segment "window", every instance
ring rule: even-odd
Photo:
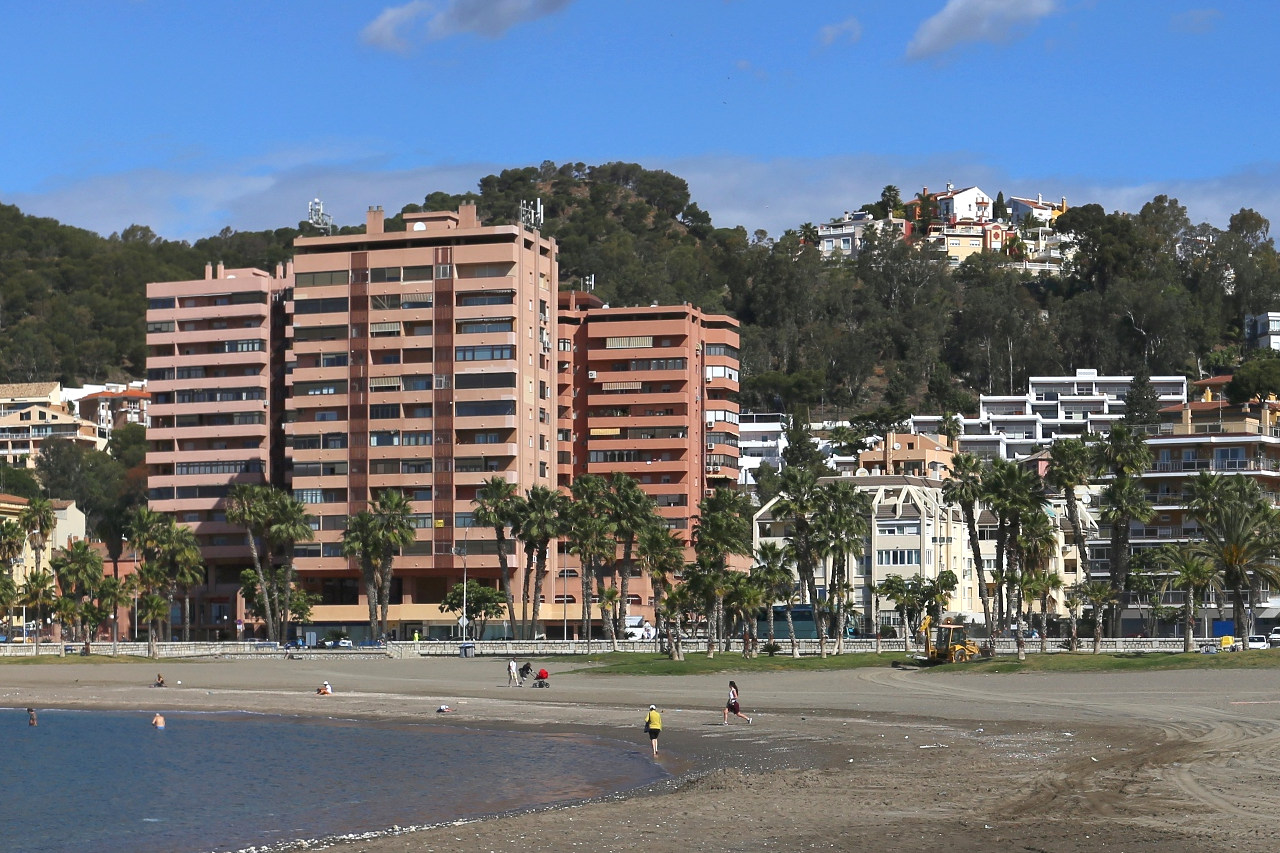
[[[400,408],[398,404],[372,404],[369,408],[369,419],[397,419],[400,415]]]
[[[295,301],[294,311],[296,315],[301,315],[321,313],[347,313],[349,303],[347,297],[334,297],[319,299],[299,299]]]
[[[497,346],[485,346],[457,347],[455,353],[455,359],[460,362],[471,361],[510,360],[515,358],[514,347],[510,345],[499,345]]]
[[[153,322],[147,323],[146,332],[148,334],[173,332],[175,327],[173,321],[165,321],[161,322]]]
[[[430,281],[433,277],[433,267],[429,265],[425,266],[407,266],[402,268],[402,281]]]
[[[454,378],[455,387],[461,389],[496,388],[516,388],[516,373],[485,373],[475,373],[457,374]]]
[[[736,359],[739,357],[739,353],[738,348],[724,344],[707,344],[705,348],[705,354],[708,356],[727,356]]]
[[[307,273],[295,273],[295,287],[321,286],[328,285],[349,284],[349,270],[339,270],[337,271],[330,271]]]
[[[653,336],[619,336],[606,338],[606,349],[627,348],[650,348],[654,346],[653,340]]]
[[[402,271],[400,267],[382,267],[369,269],[370,283],[397,282],[401,281]]]
[[[502,320],[459,322],[457,328],[458,334],[506,333],[514,332],[514,320],[509,319]]]
[[[426,431],[407,431],[402,433],[401,442],[403,446],[427,446],[432,444],[432,436],[430,432]]]
[[[398,431],[376,431],[370,433],[370,446],[378,447],[393,446],[398,446],[400,442],[400,435]]]
[[[495,292],[475,292],[458,294],[457,304],[461,307],[472,306],[514,304],[515,296],[514,291],[497,291]]]
[[[455,405],[455,415],[459,417],[494,416],[514,416],[516,412],[516,401],[493,401],[459,402]]]
[[[400,467],[400,473],[408,475],[428,474],[432,473],[432,460],[428,459],[420,459],[418,460],[403,460]]]
[[[322,354],[320,359],[322,367],[343,367],[348,366],[349,357],[347,353],[338,353],[334,354]]]
[[[919,549],[885,549],[876,551],[876,564],[883,566],[919,566],[921,553]]]
[[[166,298],[154,298],[148,299],[147,310],[156,310],[171,309],[175,307],[175,299],[171,297]]]

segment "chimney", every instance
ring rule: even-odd
[[[216,267],[216,279],[223,279],[225,276],[225,270],[223,262],[219,261]]]
[[[213,267],[212,262],[207,262],[205,266],[205,274],[204,276],[205,280],[211,280],[213,276]]]
[[[480,225],[477,213],[477,206],[473,203],[459,205],[458,214],[458,228],[475,228]]]
[[[1188,401],[1183,404],[1181,415],[1181,421],[1182,425],[1188,427],[1191,425],[1192,419],[1191,403]]]
[[[1065,195],[1061,197],[1061,201],[1060,212],[1065,212],[1067,209],[1067,201]]]
[[[1037,193],[1037,203],[1039,204],[1043,204],[1043,198],[1041,193]]]
[[[382,206],[370,206],[367,211],[366,220],[366,235],[384,234],[384,212]]]

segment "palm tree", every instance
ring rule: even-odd
[[[637,557],[651,581],[654,592],[654,599],[656,626],[655,640],[660,642],[666,634],[666,629],[663,604],[665,595],[684,566],[683,542],[676,533],[655,519],[640,531],[637,543]]]
[[[997,519],[996,542],[996,574],[1003,578],[1007,587],[1006,594],[1014,591],[1019,575],[1019,566],[1010,564],[1010,558],[1019,556],[1016,546],[1022,522],[1036,513],[1043,514],[1046,500],[1042,481],[1038,475],[1023,466],[997,458],[983,482],[987,500]],[[1012,599],[1011,594],[1005,599],[997,598],[997,614],[1007,613],[1003,603]],[[1019,645],[1021,649],[1021,635],[1019,631]]]
[[[415,541],[415,531],[410,518],[412,511],[410,504],[401,491],[392,489],[384,489],[378,496],[374,505],[373,514],[379,548],[376,564],[377,587],[379,599],[379,632],[370,638],[386,637],[393,575],[394,556]]]
[[[695,522],[693,538],[699,566],[709,576],[710,588],[715,592],[717,617],[714,625],[708,623],[709,657],[713,655],[713,643],[711,635],[719,629],[723,594],[727,591],[725,579],[719,576],[728,572],[728,558],[733,555],[747,556],[751,554],[751,519],[752,503],[747,495],[721,487],[700,502],[698,516]]]
[[[1171,548],[1166,567],[1170,574],[1165,578],[1161,592],[1173,589],[1182,591],[1185,596],[1183,608],[1184,638],[1184,653],[1192,652],[1196,613],[1208,591],[1222,593],[1222,579],[1216,566],[1192,547]]]
[[[668,646],[668,654],[671,660],[684,661],[682,637],[683,617],[690,607],[690,594],[687,584],[682,584],[672,588],[663,601],[661,607],[661,618],[666,630]]]
[[[607,639],[613,652],[619,651],[618,640],[618,634],[614,617],[620,598],[620,590],[615,586],[599,589],[599,605]]]
[[[6,572],[0,572],[0,609],[4,609],[9,615],[5,630],[6,636],[12,632],[12,616],[13,608],[21,601],[21,595],[18,587],[10,573]]]
[[[793,622],[790,617],[795,584],[783,547],[774,542],[763,542],[756,548],[755,563],[751,571],[752,576],[757,578],[765,593],[767,608],[767,619],[768,641],[772,645],[775,641],[773,601],[784,600],[787,613],[793,657],[799,657]]]
[[[280,489],[272,489],[270,501],[270,515],[265,537],[271,551],[280,561],[280,570],[272,572],[276,598],[275,609],[279,635],[273,639],[283,643],[288,640],[288,629],[293,614],[295,597],[294,582],[295,578],[294,553],[297,542],[314,540],[314,533],[303,501]]]
[[[959,507],[965,521],[973,563],[978,581],[979,591],[990,642],[997,630],[993,620],[977,523],[977,515],[979,503],[985,495],[983,480],[986,468],[981,459],[969,453],[958,453],[953,455],[949,470],[951,475],[942,485],[944,498],[948,503]]]
[[[603,586],[603,571],[606,564],[611,565],[616,552],[615,530],[613,520],[602,512],[601,501],[607,497],[607,488],[603,479],[595,475],[584,475],[577,478],[572,485],[574,500],[569,507],[567,534],[570,552],[576,554],[580,560],[582,603],[582,619],[581,630],[590,650],[591,628],[592,578],[598,576],[601,586],[599,592],[603,626],[613,648],[617,650],[617,625],[604,617],[606,595]],[[610,607],[616,604],[618,596],[609,596]]]
[[[640,531],[657,516],[653,499],[641,489],[637,481],[626,474],[614,473],[609,482],[610,490],[606,497],[606,504],[618,541],[622,547],[621,563],[617,570],[619,579],[620,599],[616,625],[619,630],[624,628],[628,613],[629,581],[633,568],[632,557],[636,539]]]
[[[369,614],[370,639],[377,636],[379,591],[378,585],[377,564],[380,552],[379,529],[373,513],[367,510],[362,510],[348,518],[342,536],[341,554],[348,559],[356,559],[359,563],[364,584]]]
[[[1117,599],[1114,587],[1106,581],[1091,581],[1079,586],[1079,594],[1081,598],[1092,606],[1094,622],[1093,641],[1093,654],[1099,654],[1102,635],[1103,612],[1110,606],[1115,603]]]
[[[6,613],[6,634],[12,634],[13,622],[13,607],[17,600],[17,587],[13,573],[13,563],[22,556],[27,539],[25,529],[16,520],[4,519],[0,524],[0,574],[7,579],[14,592],[5,605]]]
[[[794,559],[799,580],[814,608],[815,624],[818,628],[820,644],[825,648],[825,636],[821,622],[818,618],[819,605],[816,587],[816,565],[818,556],[814,537],[812,517],[820,504],[820,497],[816,474],[805,468],[789,467],[783,470],[780,496],[774,505],[773,511],[774,517],[789,520],[792,532],[788,540],[789,548]]]
[[[258,598],[259,609],[266,625],[268,636],[274,638],[278,636],[276,629],[276,614],[273,607],[262,551],[259,547],[259,539],[265,539],[270,522],[270,486],[239,484],[232,486],[225,504],[227,522],[244,528],[254,570],[258,581],[260,594]]]
[[[148,636],[148,655],[153,658],[159,658],[158,640],[161,622],[169,616],[169,604],[163,596],[153,592],[148,592],[140,596],[138,603],[138,619],[148,623],[149,627]]]
[[[50,502],[42,497],[31,498],[28,505],[19,512],[18,520],[25,530],[34,552],[35,568],[44,569],[43,554],[57,521],[55,512]]]
[[[112,656],[118,655],[118,611],[128,599],[127,592],[123,583],[117,577],[104,577],[97,590],[97,598],[99,606],[109,614],[111,620],[112,638]]]
[[[810,246],[817,246],[819,237],[819,232],[817,227],[811,222],[804,222],[799,229],[799,234],[804,243]]]
[[[1048,515],[1043,512],[1032,512],[1022,522],[1017,542],[1019,552],[1020,576],[1019,599],[1028,589],[1033,597],[1040,594],[1042,607],[1041,652],[1045,652],[1048,600],[1055,581],[1057,586],[1062,586],[1058,574],[1049,572],[1049,558],[1057,549],[1057,538],[1054,526]],[[1020,660],[1025,660],[1025,640],[1023,626],[1021,600],[1017,607],[1017,645]]]
[[[1113,607],[1120,603],[1122,595],[1129,585],[1130,545],[1130,525],[1133,520],[1148,521],[1154,513],[1139,479],[1124,475],[1118,475],[1103,489],[1101,519],[1111,526],[1110,546],[1111,580],[1114,594],[1112,602]],[[1120,635],[1120,615],[1117,609],[1111,623],[1113,637]]]
[[[520,528],[521,536],[527,544],[532,546],[535,563],[531,627],[530,634],[536,638],[539,633],[541,599],[550,542],[559,538],[565,531],[568,521],[568,498],[560,492],[542,485],[535,485],[526,491],[525,506]]]
[[[22,601],[28,606],[34,609],[37,623],[43,625],[43,612],[53,604],[57,593],[54,575],[49,571],[37,568],[27,574],[20,593]],[[38,658],[40,651],[40,637],[41,631],[38,626],[35,638],[35,653]]]
[[[193,530],[183,525],[172,524],[166,531],[162,541],[160,559],[167,577],[169,590],[181,589],[183,598],[183,642],[190,642],[191,600],[191,589],[205,581],[205,570],[201,557],[200,547]]]
[[[78,540],[69,547],[61,550],[51,559],[50,563],[64,596],[79,601],[88,600],[94,595],[96,588],[104,578],[102,557],[84,540]],[[82,625],[78,618],[74,636],[79,638]]]
[[[1046,477],[1047,482],[1054,487],[1062,490],[1065,499],[1068,522],[1072,528],[1073,539],[1078,555],[1078,569],[1087,570],[1087,555],[1085,549],[1085,541],[1076,492],[1077,487],[1088,485],[1095,472],[1094,459],[1085,440],[1076,438],[1063,438],[1055,441],[1050,447],[1050,459]]]
[[[743,628],[743,658],[754,657],[752,649],[758,644],[752,641],[757,639],[757,615],[766,602],[766,589],[755,576],[732,572],[726,574],[730,582],[728,591],[724,600],[724,608],[735,627],[740,624]],[[771,605],[771,599],[767,602]]]
[[[1078,616],[1079,610],[1084,602],[1081,585],[1077,583],[1066,588],[1063,602],[1068,611],[1070,632],[1070,650],[1073,654],[1078,651]]]
[[[830,559],[831,567],[828,582],[828,598],[836,617],[836,654],[843,653],[846,615],[843,597],[834,595],[834,591],[848,588],[849,559],[862,557],[864,540],[869,534],[869,521],[872,510],[870,497],[847,482],[838,480],[820,487],[821,502],[814,514],[813,522],[815,546],[819,554]]]
[[[1152,464],[1153,454],[1147,445],[1143,434],[1135,432],[1123,423],[1113,423],[1108,435],[1094,445],[1095,462],[1100,469],[1111,472],[1112,480],[1104,491],[1102,519],[1111,526],[1110,556],[1112,585],[1115,593],[1113,607],[1119,604],[1121,595],[1128,586],[1129,562],[1129,528],[1133,520],[1147,521],[1151,516],[1152,508],[1140,483],[1142,475]],[[1113,636],[1121,634],[1120,614],[1117,606],[1111,626]]]
[[[474,517],[477,525],[494,529],[503,595],[505,595],[509,621],[513,631],[517,625],[514,606],[514,597],[511,585],[511,574],[508,560],[507,529],[512,526],[517,500],[517,487],[500,476],[496,475],[489,479],[478,489],[474,503]]]
[[[1221,577],[1221,584],[1232,592],[1234,629],[1237,636],[1246,635],[1252,631],[1252,623],[1246,624],[1246,602],[1244,593],[1255,579],[1267,580],[1273,587],[1280,586],[1280,569],[1271,562],[1280,549],[1280,537],[1276,536],[1277,513],[1265,504],[1229,500],[1214,512],[1203,525],[1204,539],[1194,546],[1197,554],[1209,560]]]

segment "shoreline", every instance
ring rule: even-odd
[[[505,658],[462,660],[164,662],[167,688],[150,688],[148,670],[137,664],[0,666],[0,705],[130,710],[235,711],[448,725],[468,728],[600,736],[649,748],[640,728],[644,710],[654,701],[665,716],[659,762],[672,778],[648,786],[587,800],[443,824],[297,842],[258,850],[319,849],[381,853],[459,849],[558,851],[576,845],[639,851],[835,849],[976,850],[1006,843],[1065,853],[1110,849],[1178,853],[1214,846],[1269,852],[1280,795],[1269,790],[1280,748],[1280,671],[1185,671],[1143,674],[967,675],[873,669],[823,672],[695,676],[609,676],[580,671],[554,673],[550,690],[505,688]],[[736,677],[753,724],[720,726],[722,686]],[[320,680],[331,680],[335,696],[313,695]],[[458,713],[436,715],[443,702]]]

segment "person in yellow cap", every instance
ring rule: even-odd
[[[655,705],[651,704],[644,720],[644,730],[648,733],[652,749],[652,753],[654,757],[658,757],[658,744],[662,726],[662,718]]]

